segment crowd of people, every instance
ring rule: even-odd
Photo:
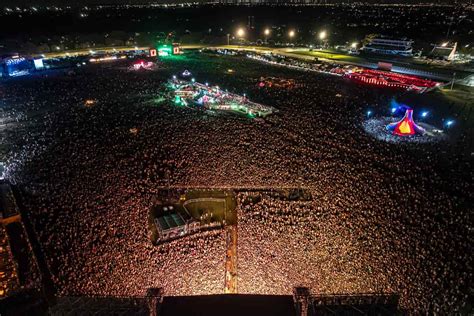
[[[149,239],[148,216],[159,191],[169,186],[178,188],[201,187],[230,188],[238,192],[238,291],[243,293],[290,294],[294,286],[307,285],[316,293],[394,292],[401,294],[401,307],[409,310],[447,314],[464,309],[472,297],[473,262],[472,257],[472,161],[469,153],[472,135],[454,135],[449,141],[415,146],[386,143],[367,135],[361,126],[367,106],[382,111],[396,92],[356,85],[338,77],[305,73],[234,57],[189,56],[166,64],[167,69],[151,72],[129,72],[99,65],[82,68],[73,75],[54,74],[47,78],[16,79],[7,83],[1,95],[7,112],[22,116],[6,130],[9,145],[6,177],[22,189],[24,206],[37,234],[55,286],[60,295],[143,295],[149,287],[162,287],[166,295],[224,293],[225,236],[222,230],[210,231],[154,246]],[[253,101],[275,107],[279,112],[259,120],[174,106],[172,102],[155,102],[167,79],[182,69],[190,69],[197,80],[214,84],[240,94],[245,93]],[[263,75],[293,79],[298,84],[292,90],[255,86],[255,81]],[[291,200],[271,193],[282,188],[303,188],[311,195],[310,200]],[[83,106],[87,99],[96,100],[94,106]]]

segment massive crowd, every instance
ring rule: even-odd
[[[383,109],[394,91],[357,86],[337,77],[297,72],[232,57],[219,58],[189,57],[169,64],[163,71],[136,73],[95,66],[81,69],[77,74],[14,80],[2,93],[3,102],[23,116],[6,131],[11,148],[7,162],[7,177],[22,188],[24,205],[34,225],[58,294],[143,295],[148,287],[163,287],[166,295],[223,293],[224,283],[225,240],[223,231],[218,230],[186,237],[158,246],[151,245],[148,228],[148,213],[160,189],[167,186],[232,188],[238,192],[238,290],[243,293],[291,293],[293,286],[308,285],[316,292],[395,292],[401,294],[401,306],[405,309],[448,314],[461,309],[472,299],[473,262],[472,257],[472,161],[469,153],[472,135],[457,135],[448,142],[413,146],[386,143],[368,136],[360,125],[367,107]],[[200,82],[208,81],[238,93],[247,93],[253,101],[276,107],[279,111],[261,121],[224,114],[212,114],[155,101],[172,72],[189,68]],[[255,84],[262,75],[294,79],[298,86],[292,89],[260,88]],[[309,201],[291,201],[268,191],[288,187],[304,188],[312,195]],[[83,106],[86,99],[98,100],[93,106]]]

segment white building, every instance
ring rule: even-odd
[[[391,39],[383,37],[377,37],[370,40],[370,42],[362,47],[361,50],[368,53],[391,55],[407,56],[408,57],[413,56],[413,51],[412,47],[413,41],[406,39]]]

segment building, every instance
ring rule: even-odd
[[[369,39],[368,43],[363,46],[361,50],[367,53],[404,56],[408,57],[413,56],[413,51],[412,47],[413,41],[406,39],[392,39],[385,37],[382,36]]]
[[[161,242],[173,239],[182,236],[196,232],[200,229],[200,223],[193,218],[185,211],[179,211],[175,210],[173,206],[163,206],[162,209],[161,215],[155,218],[155,223],[158,234],[157,242]]]
[[[303,288],[294,288],[294,295],[271,295],[237,294],[200,295],[188,296],[168,296],[160,289],[148,289],[146,296],[142,297],[88,297],[84,296],[68,297],[57,297],[51,304],[48,315],[134,315],[173,316],[177,315],[236,316],[259,316],[264,315],[283,316],[350,315],[378,315],[383,316],[404,315],[399,308],[399,296],[395,294],[333,294],[317,295],[311,293],[311,289]]]
[[[450,61],[454,60],[457,48],[457,42],[453,44],[455,45],[450,45],[447,43],[445,43],[439,46],[435,46],[429,55],[430,58],[440,60]]]

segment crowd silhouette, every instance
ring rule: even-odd
[[[277,68],[236,57],[192,57],[169,64],[167,69],[150,72],[126,72],[113,67],[91,66],[69,75],[57,74],[7,82],[1,98],[8,107],[5,113],[16,119],[5,130],[10,147],[6,177],[22,189],[26,211],[38,236],[56,288],[60,295],[143,295],[148,287],[163,287],[166,295],[223,293],[224,280],[225,239],[223,229],[205,232],[156,246],[150,242],[148,226],[148,213],[159,191],[169,185],[176,188],[195,187],[233,188],[238,194],[238,291],[242,293],[290,294],[294,285],[310,286],[314,292],[329,293],[395,292],[401,294],[401,307],[414,311],[448,314],[465,308],[472,296],[472,160],[468,153],[469,135],[459,135],[449,141],[415,146],[385,143],[367,135],[361,126],[367,107],[382,109],[396,92],[357,85],[337,77]],[[200,82],[207,81],[238,93],[247,93],[251,100],[277,108],[278,112],[264,119],[255,120],[230,114],[174,106],[171,102],[155,101],[171,74],[180,69],[190,69]],[[260,87],[256,84],[262,75],[296,80],[294,88]],[[282,188],[303,188],[312,197],[308,200],[291,200],[274,193]],[[87,99],[98,100],[93,106],[83,106]],[[225,73],[228,68],[236,69],[233,74]]]

